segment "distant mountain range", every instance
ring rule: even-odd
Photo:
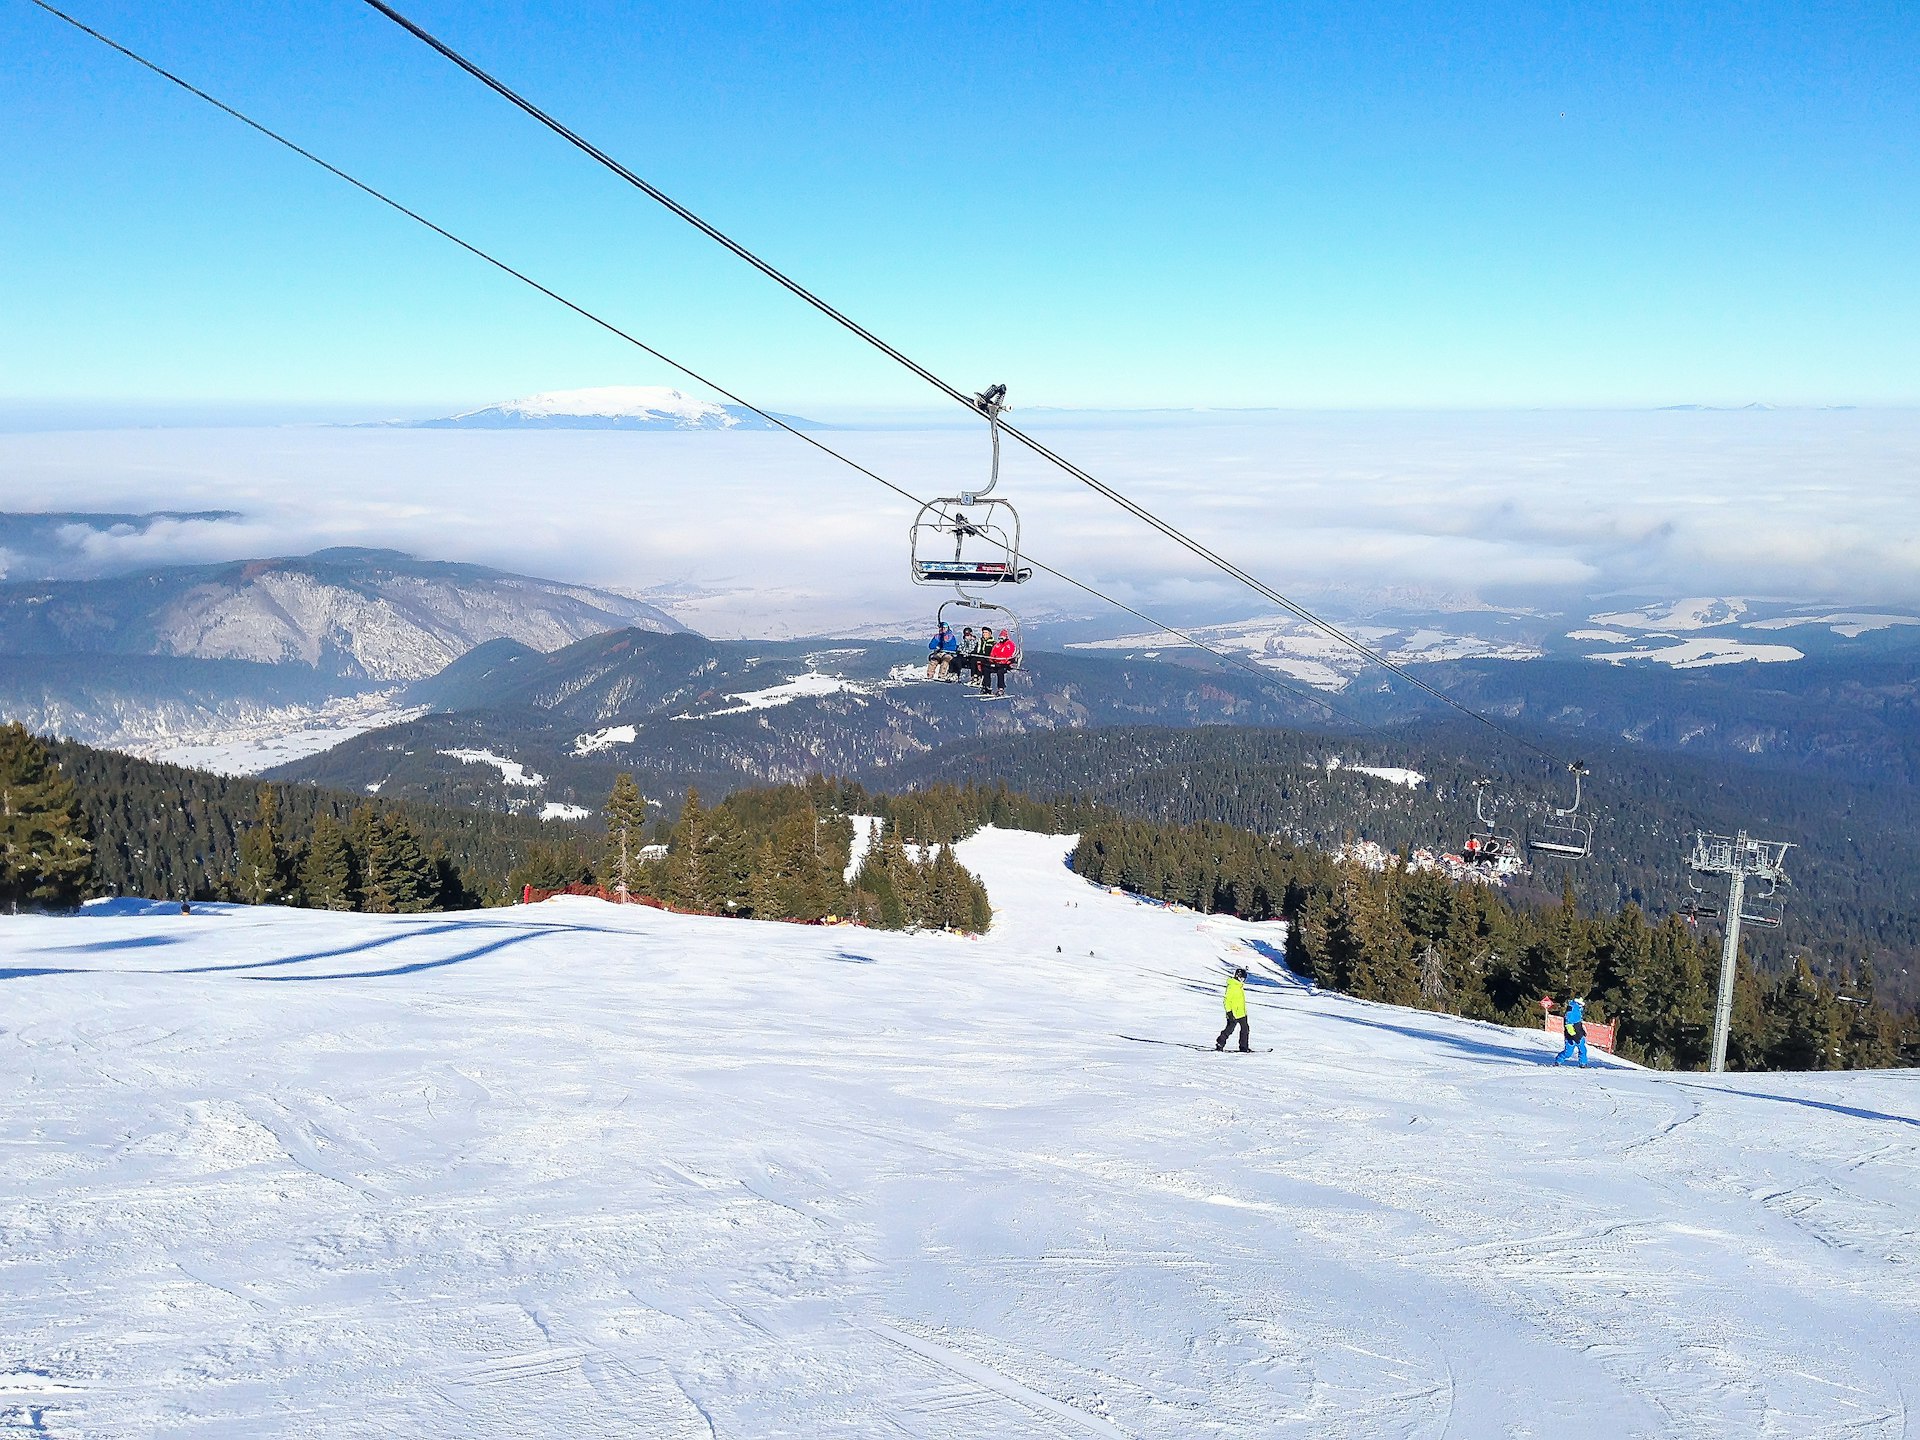
[[[241,769],[252,768],[233,747],[243,741],[278,759],[331,745],[396,709],[400,686],[433,675],[488,641],[510,641],[539,653],[612,629],[678,632],[680,625],[654,606],[607,591],[522,576],[481,566],[424,561],[394,551],[334,548],[308,556],[150,569],[103,580],[0,582],[0,718],[84,741]]]
[[[778,428],[750,408],[703,401],[674,388],[651,386],[607,386],[543,393],[497,403],[447,417],[401,422],[384,422],[400,428],[496,430],[511,429],[632,430],[679,431],[712,430],[770,430]],[[827,428],[799,417],[781,415],[778,419],[798,429]]]
[[[1072,642],[1064,655],[1036,640],[1032,667],[1008,704],[984,706],[952,688],[907,683],[923,654],[921,641],[866,639],[715,643],[686,630],[662,609],[615,592],[383,550],[333,549],[306,556],[151,568],[101,579],[0,581],[0,717],[93,743],[241,771],[289,764],[346,745],[324,763],[337,783],[436,786],[440,779],[368,760],[356,736],[391,725],[461,733],[445,747],[517,753],[538,773],[581,778],[557,803],[594,803],[614,764],[726,787],[824,770],[867,771],[973,736],[1120,724],[1324,724],[1325,716],[1282,687],[1344,682],[1337,704],[1365,723],[1393,727],[1432,718],[1434,702],[1278,617],[1205,627],[1206,638],[1275,670],[1270,682],[1153,634]],[[1403,612],[1371,620],[1369,640],[1437,686],[1504,723],[1658,751],[1727,756],[1777,769],[1910,783],[1920,776],[1920,616],[1707,596],[1634,606],[1618,598],[1566,616],[1496,611]],[[154,515],[0,515],[0,538],[23,548],[167,525],[225,521],[228,512]],[[383,731],[366,745],[408,748],[414,734]],[[499,790],[493,802],[532,800],[525,786]]]
[[[611,628],[681,629],[678,623],[652,605],[602,590],[521,576],[476,565],[423,561],[397,551],[340,547],[305,556],[154,569],[117,577],[85,581],[0,583],[0,653],[15,655],[137,655],[298,665],[348,681],[401,682],[434,674],[484,641],[508,636],[544,650]]]
[[[717,794],[748,784],[884,768],[956,739],[1119,724],[1301,724],[1319,712],[1256,675],[1206,673],[1180,661],[1138,661],[1043,652],[1032,654],[1005,701],[982,702],[968,685],[925,682],[918,649],[887,642],[788,643],[728,642],[631,630],[594,636],[547,655],[504,640],[482,647],[433,678],[410,687],[398,699],[434,713],[363,734],[327,752],[277,768],[274,777],[535,814],[546,806],[598,810],[617,771],[644,771],[656,799],[694,785]]]

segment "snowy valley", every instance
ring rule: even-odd
[[[1920,1128],[1911,1073],[1729,1077],[1551,1069],[1545,1036],[1314,993],[1277,964],[1282,928],[1210,918],[1095,889],[1062,866],[1068,839],[988,830],[960,846],[998,910],[987,939],[726,921],[565,898],[506,911],[401,918],[113,901],[72,917],[1,917],[0,1109],[10,1157],[0,1176],[0,1423],[37,1435],[214,1433],[1019,1436],[1910,1435]],[[1255,1056],[1211,1054],[1226,968],[1249,965]]]

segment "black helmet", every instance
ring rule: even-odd
[[[1233,972],[1233,978],[1243,980],[1247,978],[1248,972],[1244,966],[1236,966]]]

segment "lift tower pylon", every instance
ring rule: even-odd
[[[1792,843],[1752,839],[1742,830],[1732,837],[1696,831],[1694,848],[1686,863],[1696,873],[1729,876],[1729,898],[1725,913],[1723,948],[1710,1066],[1711,1073],[1724,1072],[1731,1016],[1746,883],[1749,877],[1759,882],[1768,897],[1789,881],[1784,871],[1785,854]]]

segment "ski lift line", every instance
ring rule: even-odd
[[[363,0],[369,6],[539,123],[800,299],[975,414],[983,414],[978,397],[967,394],[679,202],[383,0]],[[1002,421],[998,426],[1033,452],[1201,559],[1340,644],[1444,704],[1510,740],[1558,764],[1562,757],[1454,698],[1270,586],[1017,427]]]
[[[38,8],[331,175],[587,321],[782,430],[920,508],[927,501],[665,353],[306,148],[45,0],[28,0]],[[1138,620],[1257,677],[1269,685],[1362,728],[1380,728],[1320,696],[1276,679],[1271,672],[1114,598],[1094,586],[1029,556],[1022,557],[1031,566]]]
[[[761,273],[976,414],[981,413],[975,399],[902,352],[611,156],[443,41],[382,0],[364,0],[372,8],[536,121],[691,225]]]

